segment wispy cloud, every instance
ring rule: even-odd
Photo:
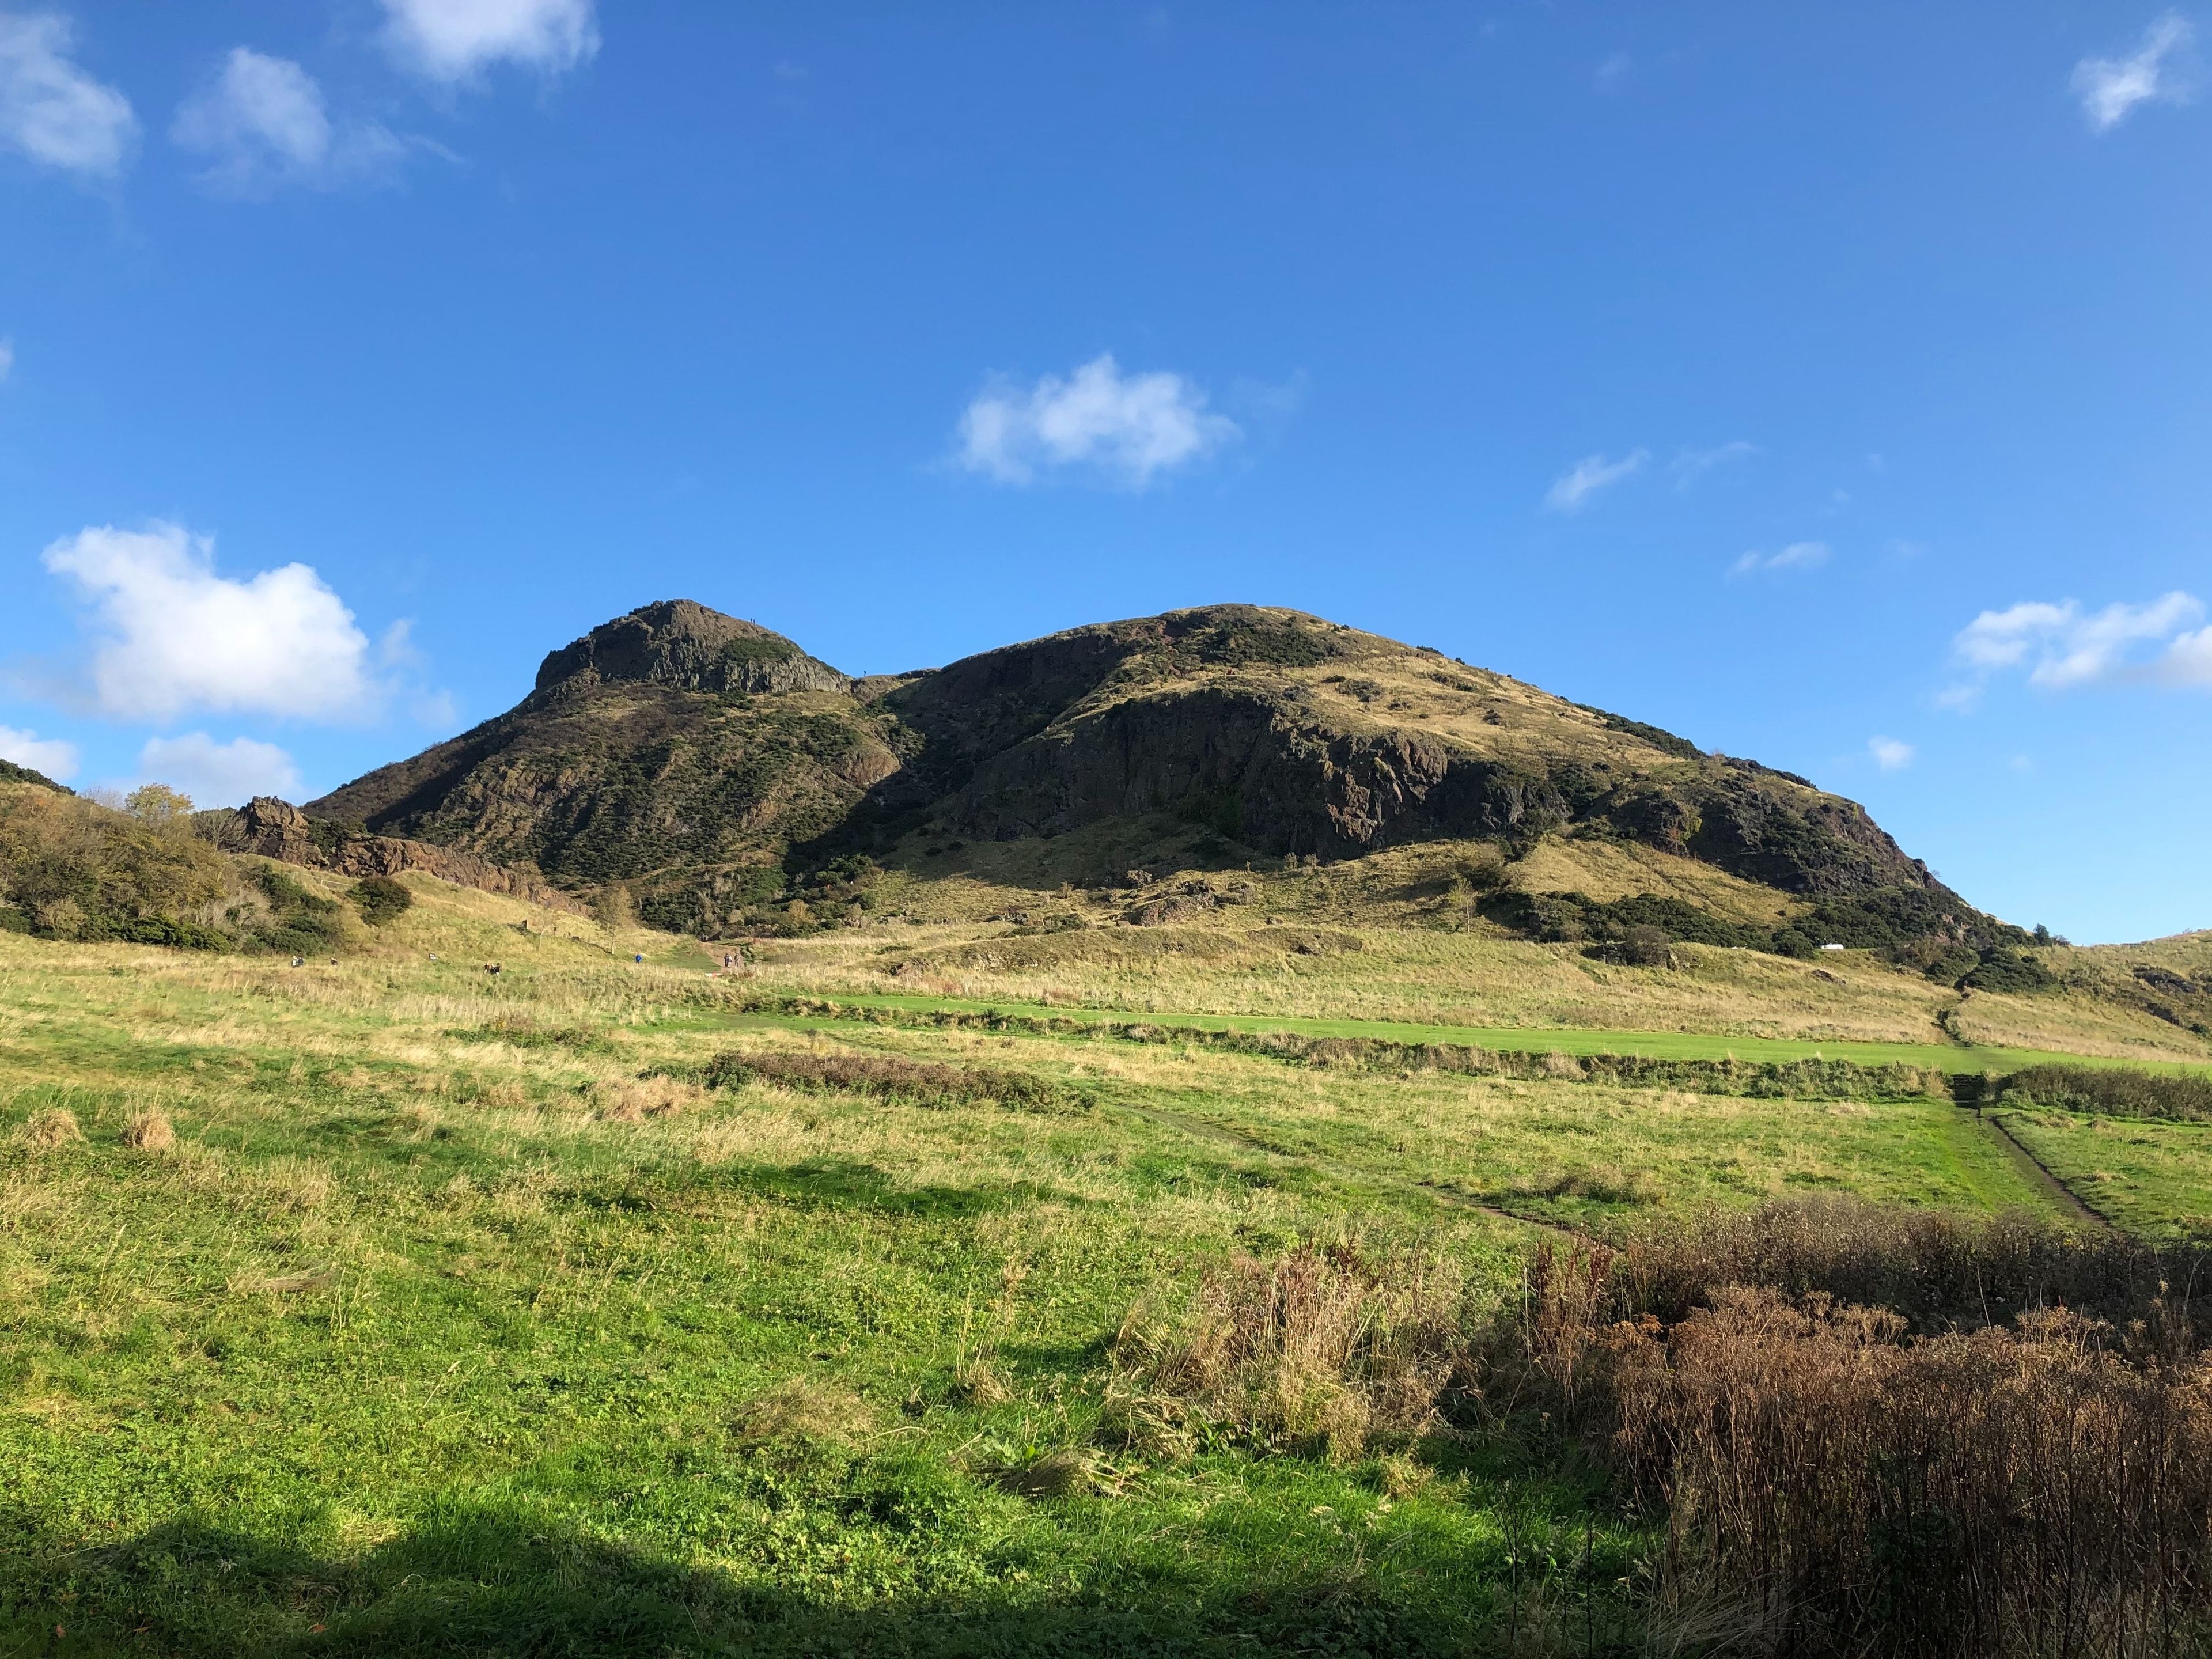
[[[2185,102],[2191,91],[2172,59],[2193,40],[2193,27],[2179,15],[2168,11],[2150,23],[2136,51],[2124,57],[2084,58],[2074,70],[2071,84],[2092,131],[2102,133],[2117,125],[2141,104],[2148,101]]]
[[[1650,459],[1648,451],[1639,447],[1613,461],[1600,453],[1583,458],[1553,483],[1545,498],[1545,505],[1551,510],[1571,514],[1582,510],[1590,497],[1639,471]]]
[[[93,78],[68,57],[75,37],[68,20],[54,15],[0,15],[0,141],[40,162],[87,176],[108,177],[120,172],[137,130],[129,100],[119,91]]]
[[[1181,374],[1161,371],[1123,376],[1110,353],[1083,365],[1066,379],[1048,374],[1026,390],[1000,383],[972,400],[960,422],[959,465],[1007,484],[1029,484],[1048,473],[1097,477],[1127,488],[1143,489],[1161,475],[1200,461],[1243,435],[1234,421],[1208,410],[1206,393]]]
[[[0,726],[0,758],[38,771],[58,781],[65,781],[77,771],[80,763],[80,753],[76,744],[61,739],[41,739],[33,732]]]
[[[591,0],[382,0],[387,17],[386,40],[403,62],[431,78],[449,83],[467,81],[494,64],[509,63],[550,75],[564,72],[591,58],[600,45]]]
[[[5,337],[0,337],[0,381],[4,381],[12,372],[15,358],[15,354],[12,339]]]
[[[1887,737],[1878,735],[1869,738],[1868,748],[1879,768],[1885,771],[1901,770],[1910,766],[1915,757],[1916,750],[1912,744]]]
[[[298,64],[240,46],[229,52],[219,72],[181,106],[171,132],[174,143],[210,158],[202,182],[223,193],[253,196],[279,183],[299,182],[325,185],[387,175],[408,148],[404,142],[375,122],[333,125],[319,85]]]
[[[1729,567],[1730,576],[1741,576],[1758,573],[1814,568],[1826,563],[1832,551],[1826,543],[1808,541],[1790,544],[1771,554],[1762,550],[1747,550]]]
[[[368,642],[349,611],[313,568],[297,562],[239,580],[221,576],[213,568],[213,542],[158,520],[142,532],[94,526],[46,547],[43,557],[48,570],[71,579],[93,609],[95,642],[91,667],[91,700],[100,713],[119,719],[168,720],[191,710],[248,711],[309,720],[357,720],[377,713],[390,689],[371,671]]]
[[[1705,449],[1683,449],[1669,465],[1669,470],[1675,475],[1677,489],[1687,489],[1700,477],[1717,467],[1746,459],[1758,453],[1758,446],[1740,439]]]
[[[140,753],[139,771],[143,781],[164,782],[184,792],[199,806],[241,805],[253,796],[265,794],[296,798],[302,778],[290,754],[276,745],[242,737],[221,744],[202,731],[148,740]]]
[[[2204,616],[2204,605],[2193,596],[2176,590],[2142,605],[2115,603],[2094,612],[2085,612],[2076,601],[2027,602],[1979,614],[1954,639],[1954,654],[1975,678],[1942,694],[1938,701],[1954,708],[1972,707],[1986,682],[1996,673],[2025,668],[2028,684],[2053,691],[2123,680],[2143,680],[2173,685],[2212,685],[2212,628],[2183,631]],[[2147,657],[2141,648],[2147,645],[2164,646]]]

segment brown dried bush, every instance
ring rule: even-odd
[[[1669,1330],[1625,1326],[1614,1334],[1611,1377],[1620,1422],[1612,1452],[1635,1489],[1664,1501],[1668,1522],[1657,1577],[1659,1625],[1775,1654],[2076,1656],[2098,1659],[2202,1653],[2212,1626],[2212,1368],[2198,1358],[2129,1358],[2097,1322],[2063,1311],[2027,1316],[2017,1326],[1911,1339],[1899,1315],[1744,1287],[1723,1291]],[[2191,1340],[2177,1323],[2151,1343],[2177,1352]]]
[[[155,1152],[168,1151],[176,1145],[173,1127],[166,1114],[158,1109],[150,1109],[135,1114],[125,1128],[123,1139],[126,1146],[139,1151]]]
[[[85,1139],[75,1114],[65,1108],[52,1108],[35,1113],[26,1121],[21,1133],[24,1144],[32,1151],[50,1151]]]
[[[1242,1255],[1206,1276],[1185,1318],[1164,1327],[1140,1310],[1126,1321],[1115,1346],[1124,1383],[1109,1403],[1104,1428],[1130,1443],[1165,1449],[1193,1418],[1268,1443],[1323,1451],[1336,1460],[1353,1458],[1374,1445],[1412,1439],[1436,1421],[1439,1399],[1468,1372],[1462,1280],[1453,1265],[1418,1254],[1375,1258],[1350,1243],[1325,1246],[1306,1243],[1270,1261]]]

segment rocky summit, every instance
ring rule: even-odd
[[[792,925],[795,885],[836,862],[930,873],[948,844],[1036,843],[1032,880],[1054,885],[1117,881],[1125,865],[1197,870],[1358,860],[1392,848],[1494,849],[1489,868],[1505,867],[1484,914],[1522,933],[1571,937],[1596,901],[1514,882],[1510,868],[1547,842],[1618,845],[1717,871],[1772,896],[1780,922],[1748,942],[1806,949],[1817,933],[1985,951],[2014,936],[1940,884],[1855,803],[1754,762],[1707,753],[1676,735],[1418,647],[1291,611],[1231,604],[1079,628],[912,674],[853,678],[763,626],[676,599],[646,605],[547,655],[530,695],[507,714],[307,805],[308,816],[357,832],[435,844],[529,870],[573,892],[623,884],[657,922],[697,931]],[[1653,892],[1644,908],[1678,936],[1700,937],[1697,902]],[[1702,936],[1734,943],[1737,921],[1713,916]]]

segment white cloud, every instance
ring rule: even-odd
[[[404,60],[431,78],[451,82],[466,80],[492,63],[509,62],[550,74],[570,70],[595,54],[599,42],[591,0],[382,0],[388,18],[387,40]]]
[[[129,102],[122,93],[94,79],[67,58],[73,33],[67,20],[53,15],[0,15],[0,140],[42,163],[89,175],[112,175],[120,170],[137,127]]]
[[[12,371],[15,356],[12,339],[0,336],[0,380],[5,380]]]
[[[2139,607],[2118,602],[2093,614],[2084,614],[2077,602],[2022,602],[2002,611],[1983,611],[1955,637],[1956,656],[1984,679],[1996,672],[2027,666],[2029,684],[2056,690],[2124,678],[2150,678],[2176,684],[2212,684],[2212,628],[2191,634],[2181,631],[2205,614],[2202,602],[2179,590]],[[1955,707],[1970,706],[1978,694],[1978,685],[1951,688],[1939,700]],[[2134,648],[2149,641],[2166,641],[2167,648],[2147,666],[2137,659]]]
[[[59,739],[40,739],[33,732],[0,726],[0,758],[38,771],[58,781],[64,781],[76,772],[81,757],[76,744]]]
[[[2212,686],[2212,626],[2178,635],[2154,666],[2154,677],[2166,684],[2190,686]]]
[[[236,46],[228,54],[219,73],[180,106],[170,135],[177,143],[211,159],[203,180],[226,193],[252,194],[275,183],[291,181],[331,184],[374,175],[404,155],[405,144],[374,122],[334,126],[319,85],[298,64]]]
[[[2191,24],[2170,11],[2148,26],[2136,51],[2126,57],[2084,58],[2074,70],[2071,84],[2093,131],[2105,132],[2118,124],[2140,104],[2149,100],[2185,101],[2189,90],[2168,62],[2169,57],[2189,43],[2194,34]]]
[[[1608,461],[1601,453],[1588,456],[1553,483],[1546,497],[1546,506],[1553,510],[1569,513],[1579,511],[1589,496],[1636,473],[1650,460],[1649,452],[1639,447],[1615,461]]]
[[[1831,550],[1826,544],[1809,541],[1791,544],[1770,555],[1759,550],[1747,550],[1730,566],[1730,575],[1743,575],[1762,571],[1815,568],[1827,562]]]
[[[1110,353],[1079,367],[1067,380],[1048,374],[1027,391],[999,386],[972,400],[961,421],[960,465],[1004,483],[1025,485],[1046,468],[1090,469],[1130,488],[1143,489],[1158,475],[1202,459],[1243,434],[1233,421],[1207,410],[1206,396],[1188,379],[1164,371],[1122,376]]]
[[[1677,478],[1677,489],[1686,489],[1699,477],[1716,467],[1747,458],[1758,453],[1758,446],[1739,439],[1705,450],[1685,449],[1679,453],[1670,465]]]
[[[91,667],[94,700],[101,711],[118,718],[167,720],[192,708],[260,712],[301,718],[359,718],[375,713],[386,690],[368,669],[368,641],[338,596],[307,566],[296,562],[238,581],[214,574],[211,538],[192,537],[181,526],[157,521],[141,532],[91,526],[44,550],[48,569],[74,579],[96,609],[101,635]]]
[[[195,732],[172,738],[155,738],[144,744],[138,767],[143,781],[162,782],[182,791],[199,806],[239,805],[254,795],[269,794],[293,798],[301,787],[301,777],[290,755],[276,745],[241,737],[222,744],[204,732]]]
[[[1912,744],[1883,736],[1875,736],[1869,739],[1869,750],[1879,767],[1887,772],[1903,769],[1911,764],[1917,751]]]

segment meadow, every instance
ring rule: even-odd
[[[1089,1030],[934,1028],[761,1010],[763,995],[931,981],[939,998],[1025,985],[1040,1007],[1229,1005],[1382,1018],[1595,1006],[1482,981],[1475,941],[1381,935],[1258,975],[1170,956],[1167,975],[948,968],[945,957],[1001,938],[905,927],[769,946],[743,975],[717,976],[696,942],[593,923],[410,876],[415,906],[380,928],[352,923],[334,963],[0,938],[0,1653],[753,1653],[1642,1652],[1664,1517],[1623,1499],[1565,1416],[1482,1382],[1464,1335],[1515,1320],[1532,1248],[1830,1194],[1930,1211],[2068,1220],[2064,1194],[1992,1126],[1941,1097],[1760,1098],[1558,1079],[1326,1063]],[[2105,1120],[2005,1113],[2016,1137],[2064,1182],[2095,1178],[2098,1211],[2150,1238],[2180,1238],[2203,1203],[2195,1125],[2117,1134]],[[1338,1358],[1269,1379],[1200,1410],[1175,1367],[1252,1282],[1279,1324],[1297,1274],[1349,1321]],[[1885,1000],[1924,994],[1839,964],[1837,1025],[1890,1036]],[[1785,1028],[1790,979],[1742,1023]],[[1699,968],[1683,997],[1723,994]]]

